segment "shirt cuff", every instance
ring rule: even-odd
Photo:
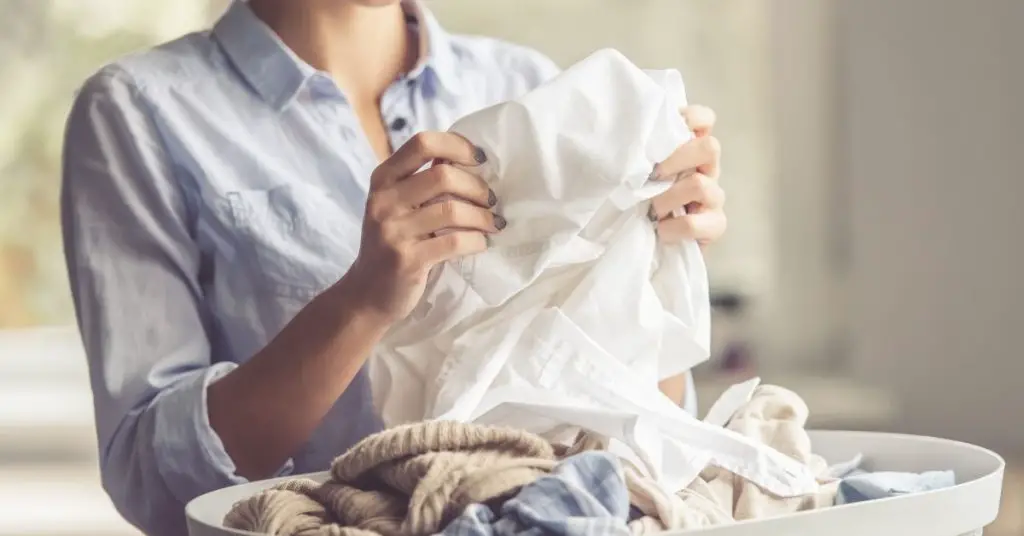
[[[154,448],[158,468],[169,489],[180,500],[185,501],[210,491],[248,482],[245,478],[236,474],[236,468],[219,437],[210,425],[208,414],[207,393],[208,386],[238,366],[234,363],[218,363],[206,368],[190,373],[160,394],[153,405],[155,427]],[[274,476],[283,476],[291,473],[294,467],[293,460],[289,459],[278,470]]]

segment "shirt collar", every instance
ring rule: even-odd
[[[403,3],[409,16],[413,17],[419,25],[420,46],[421,58],[417,65],[409,74],[409,78],[418,78],[424,72],[428,70],[433,72],[443,89],[455,96],[461,94],[462,85],[460,81],[456,67],[457,56],[452,44],[450,36],[431,13],[417,1],[408,1]]]
[[[278,37],[275,33],[254,14],[245,0],[235,0],[213,27],[212,35],[244,79],[266,102],[278,110],[285,108],[316,72],[314,68],[296,56]],[[434,17],[415,0],[402,2],[406,12],[419,27],[421,57],[407,78],[419,78],[429,71],[435,76],[443,89],[454,95],[459,95],[461,86],[455,69],[455,55],[449,36]]]
[[[215,25],[212,34],[242,77],[265,101],[277,110],[283,109],[294,97],[314,72],[311,66],[299,59],[252,11],[246,1],[234,1]]]

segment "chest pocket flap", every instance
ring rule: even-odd
[[[306,184],[288,184],[269,189],[232,191],[227,194],[231,222],[234,228],[239,262],[247,263],[255,278],[276,293],[292,297],[309,299],[337,281],[351,265],[357,254],[361,231],[361,217],[322,189]]]

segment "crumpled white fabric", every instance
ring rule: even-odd
[[[388,334],[371,360],[370,374],[377,406],[387,426],[433,418],[515,426],[553,438],[572,437],[579,426],[612,438],[612,449],[672,491],[684,488],[710,463],[740,475],[783,497],[814,490],[814,477],[799,463],[737,434],[696,420],[658,390],[658,381],[684,372],[708,358],[710,322],[708,280],[698,245],[660,246],[647,213],[650,198],[666,190],[669,182],[648,180],[654,165],[691,137],[678,109],[686,102],[681,77],[676,71],[642,71],[615,50],[601,50],[573,66],[548,83],[518,99],[487,108],[458,121],[451,129],[487,152],[487,163],[472,170],[488,182],[500,201],[496,211],[507,218],[508,228],[494,236],[488,252],[442,266],[432,274],[425,295],[412,314]]]

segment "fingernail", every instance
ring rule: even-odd
[[[658,221],[658,217],[655,210],[653,203],[649,206],[649,209],[647,215],[648,219],[652,222],[656,222]]]
[[[652,169],[651,173],[649,175],[648,180],[656,180],[657,178],[658,164],[655,164]]]
[[[494,225],[497,230],[503,230],[507,226],[507,222],[505,218],[500,215],[494,214],[493,219],[494,217]]]
[[[477,164],[484,164],[487,160],[486,154],[482,149],[478,147],[474,147],[474,159]]]
[[[495,192],[491,189],[489,189],[488,194],[488,201],[489,207],[494,207],[497,203],[497,198]]]

